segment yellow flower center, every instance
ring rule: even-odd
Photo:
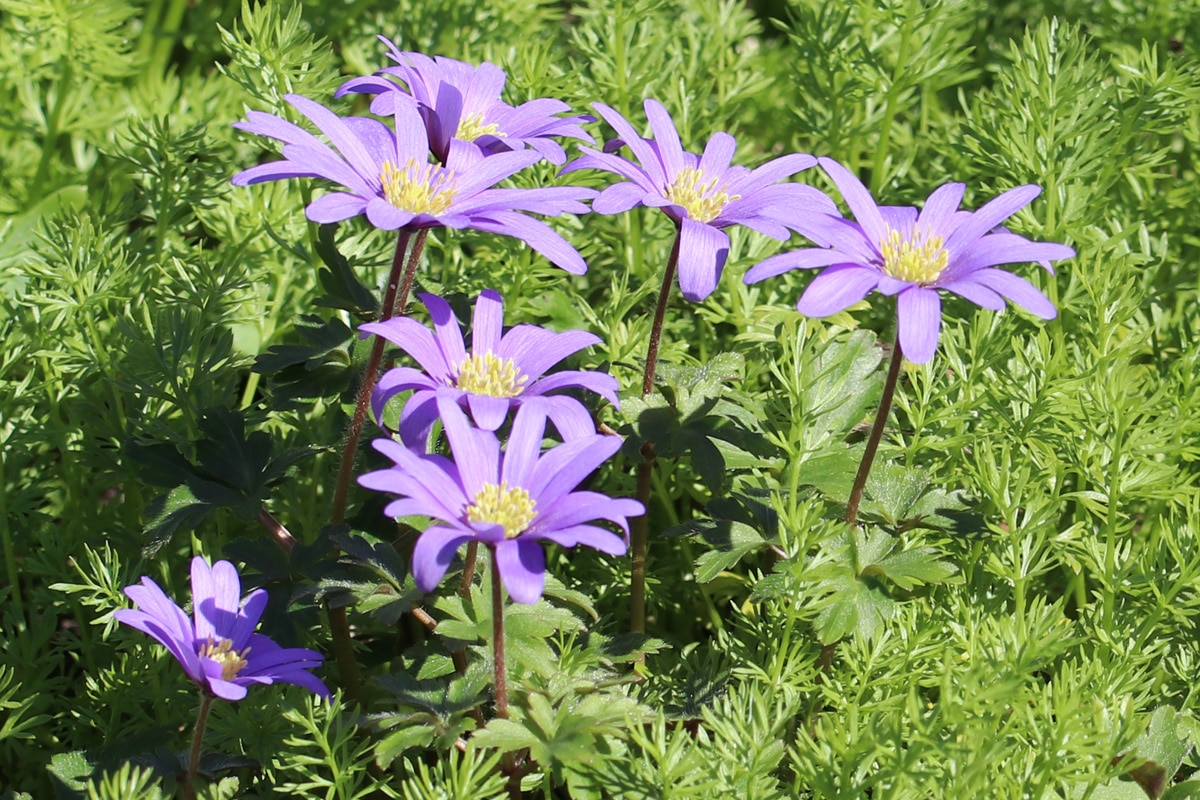
[[[512,359],[502,359],[490,351],[482,355],[475,354],[469,357],[460,364],[455,385],[460,389],[474,394],[505,398],[517,396],[523,392],[529,376],[521,374]]]
[[[453,173],[445,171],[433,164],[419,165],[414,159],[410,159],[402,170],[389,161],[384,162],[380,177],[385,199],[397,208],[417,214],[439,215],[447,211],[455,198],[455,182]]]
[[[905,237],[898,231],[888,228],[887,236],[880,249],[884,260],[884,272],[897,280],[915,283],[921,285],[927,285],[935,281],[948,265],[948,255],[940,236],[930,235],[927,230],[915,227],[910,235]]]
[[[454,137],[466,141],[472,141],[484,135],[495,135],[499,130],[498,125],[494,123],[484,124],[481,113],[473,113],[461,118]]]
[[[207,642],[201,646],[199,653],[201,657],[211,659],[221,665],[223,680],[230,681],[234,680],[240,671],[248,665],[247,657],[251,648],[247,647],[240,652],[232,650],[232,642],[224,638],[215,643],[211,636]]]
[[[509,489],[507,482],[503,481],[498,485],[488,483],[477,493],[472,504],[466,508],[467,518],[470,522],[481,523],[490,523],[502,525],[507,539],[515,538],[523,532],[536,516],[536,505],[526,490],[519,487]]]
[[[688,167],[678,173],[675,181],[666,188],[664,195],[671,202],[684,208],[687,212],[689,218],[705,224],[718,217],[727,203],[740,199],[739,195],[730,196],[725,191],[717,191],[719,179],[715,178],[706,181],[702,171]]]

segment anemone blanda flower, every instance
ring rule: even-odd
[[[558,117],[554,115],[571,110],[569,106],[560,100],[541,98],[513,107],[500,99],[506,79],[505,73],[496,65],[486,62],[476,66],[449,58],[401,51],[386,37],[378,36],[389,48],[389,57],[398,65],[385,68],[375,75],[350,79],[340,87],[335,96],[339,97],[351,92],[376,94],[371,104],[372,113],[391,117],[396,103],[411,99],[417,103],[425,121],[430,148],[439,161],[446,162],[452,138],[473,142],[487,155],[510,150],[533,149],[553,164],[563,164],[567,158],[562,146],[548,137],[568,137],[592,143],[593,139],[578,124],[592,118],[585,116]]]
[[[856,221],[836,216],[808,216],[797,230],[822,247],[787,252],[769,258],[747,272],[745,283],[753,283],[795,268],[824,268],[808,286],[796,306],[801,313],[820,318],[848,308],[876,289],[886,296],[897,295],[898,339],[903,354],[916,364],[928,361],[936,350],[940,330],[941,302],[938,290],[947,290],[989,310],[1002,310],[1007,299],[1041,317],[1051,320],[1058,313],[1050,301],[1025,279],[994,267],[1005,264],[1037,262],[1053,274],[1049,261],[1073,257],[1076,251],[1062,244],[1032,241],[1001,228],[1001,223],[1036,198],[1042,190],[1034,185],[1018,186],[999,195],[974,212],[958,210],[966,185],[952,182],[933,191],[920,211],[913,207],[878,206],[860,180],[835,161],[822,157],[819,163],[840,190]]]
[[[503,585],[516,603],[536,603],[544,588],[545,559],[542,540],[568,547],[585,544],[607,554],[620,555],[627,551],[628,517],[644,514],[643,504],[631,499],[614,499],[598,492],[576,490],[580,482],[621,447],[620,437],[600,435],[581,437],[541,452],[546,417],[540,401],[529,401],[518,410],[503,453],[495,433],[471,427],[463,411],[448,397],[437,401],[453,460],[439,455],[422,455],[390,439],[376,439],[372,446],[396,463],[393,467],[364,474],[358,480],[363,487],[401,496],[384,508],[388,517],[423,515],[442,522],[426,529],[416,541],[411,562],[414,579],[421,590],[431,592],[444,576],[460,546],[473,540],[492,547]],[[626,537],[590,523],[603,519],[620,527]]]
[[[534,325],[520,324],[502,335],[503,305],[499,293],[487,289],[477,299],[473,316],[471,354],[466,351],[460,327],[449,305],[440,297],[429,294],[418,295],[431,314],[433,331],[408,316],[360,326],[360,330],[386,338],[414,358],[422,369],[401,366],[390,370],[381,378],[372,395],[374,417],[380,421],[385,403],[401,392],[415,389],[402,410],[399,430],[402,440],[409,446],[423,445],[438,414],[436,398],[443,395],[468,408],[477,427],[495,431],[506,419],[509,411],[532,397],[542,397],[547,413],[564,441],[594,434],[596,428],[586,408],[571,396],[546,394],[566,388],[585,388],[618,405],[617,382],[611,375],[593,371],[561,371],[545,377],[545,371],[567,356],[601,341],[596,335],[582,331],[553,332]]]
[[[524,211],[554,216],[567,212],[587,213],[588,207],[578,201],[595,196],[595,191],[578,187],[552,187],[525,189],[490,187],[540,159],[537,151],[510,151],[485,158],[478,146],[459,140],[452,141],[444,167],[429,163],[429,149],[424,125],[414,103],[396,103],[394,110],[395,131],[376,119],[339,116],[318,103],[297,95],[284,95],[288,102],[305,116],[331,141],[332,147],[295,124],[263,112],[249,111],[245,122],[235,123],[235,127],[284,142],[283,159],[252,167],[237,174],[231,182],[241,186],[273,180],[300,177],[324,178],[342,186],[344,191],[328,192],[307,205],[306,216],[317,223],[335,223],[364,213],[373,226],[387,230],[438,227],[467,228],[503,234],[521,239],[556,265],[576,275],[587,271],[583,259],[565,240],[544,223],[519,213]]]
[[[191,619],[150,577],[142,577],[140,584],[127,587],[123,591],[136,605],[138,609],[119,609],[113,615],[118,621],[144,632],[165,646],[182,666],[189,678],[207,694],[229,700],[239,700],[246,696],[248,685],[281,682],[296,684],[326,697],[330,694],[323,682],[308,671],[322,665],[323,656],[316,651],[298,648],[282,648],[265,635],[253,633],[269,599],[264,589],[252,591],[242,603],[239,574],[231,562],[219,561],[210,567],[204,557],[196,556],[190,565],[194,615]]]
[[[727,259],[730,241],[723,229],[737,223],[784,242],[796,216],[813,213],[836,214],[836,207],[828,197],[812,187],[793,183],[775,183],[816,164],[814,156],[794,153],[769,162],[752,171],[743,166],[730,166],[737,146],[734,137],[721,131],[712,135],[700,156],[683,150],[676,127],[661,103],[649,98],[643,104],[654,138],[643,140],[619,113],[600,102],[592,105],[617,133],[620,139],[605,145],[623,144],[629,147],[638,163],[611,153],[582,148],[585,155],[567,165],[561,173],[587,168],[610,171],[628,179],[605,188],[591,205],[594,212],[606,214],[622,213],[638,205],[660,208],[679,225],[678,279],[683,296],[690,301],[703,300],[715,289]]]

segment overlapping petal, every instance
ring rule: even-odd
[[[515,602],[534,603],[540,598],[544,585],[545,558],[540,541],[547,540],[566,546],[585,544],[614,555],[624,554],[627,542],[621,536],[590,523],[606,520],[628,533],[628,517],[645,513],[641,503],[628,499],[615,499],[601,493],[576,490],[585,479],[620,447],[620,438],[590,433],[542,452],[548,406],[544,399],[524,404],[516,414],[504,450],[493,432],[471,426],[459,404],[442,394],[438,406],[454,461],[437,456],[417,454],[392,440],[375,440],[374,447],[393,461],[393,467],[360,476],[361,486],[402,496],[387,507],[396,512],[418,511],[438,521],[419,536],[411,562],[414,580],[423,591],[432,591],[450,568],[458,548],[472,540],[492,546],[503,584]],[[524,492],[531,512],[514,530],[505,526],[519,524],[510,518],[471,517],[471,509],[482,508],[481,496],[499,490]],[[434,498],[450,496],[462,501],[442,502]]]
[[[477,66],[448,58],[401,51],[386,37],[380,36],[396,66],[388,67],[373,76],[354,78],[344,83],[334,95],[339,97],[349,93],[376,94],[371,106],[374,113],[391,115],[398,104],[411,103],[420,109],[425,120],[429,149],[444,163],[454,141],[471,141],[489,156],[529,148],[537,158],[545,158],[556,165],[566,161],[565,150],[549,137],[571,138],[591,143],[592,139],[579,125],[589,117],[581,115],[562,117],[556,115],[571,110],[566,104],[550,98],[539,98],[514,107],[500,100],[507,77],[498,66],[485,62]]]
[[[600,341],[595,335],[582,331],[555,332],[525,323],[503,332],[503,300],[495,290],[486,290],[476,299],[470,352],[465,348],[463,334],[448,302],[433,294],[418,295],[431,314],[433,330],[406,316],[361,326],[362,332],[379,335],[406,351],[425,371],[400,366],[385,373],[372,393],[372,410],[381,427],[385,404],[402,392],[413,391],[401,413],[400,439],[411,447],[423,446],[436,419],[435,398],[446,396],[469,410],[476,425],[487,430],[499,429],[511,411],[532,399],[551,393],[579,389],[594,392],[618,406],[616,379],[604,373],[589,371],[566,371],[545,375],[546,371],[565,358]],[[588,410],[570,395],[557,395],[547,412],[563,439],[595,433]],[[479,377],[479,365],[487,364],[487,373],[499,386],[506,375],[513,380],[507,393],[485,392],[471,382]],[[473,371],[470,380],[464,378],[464,368]]]
[[[596,197],[595,190],[566,186],[524,189],[497,189],[493,186],[542,158],[536,150],[503,148],[487,159],[476,145],[450,138],[440,158],[446,166],[429,163],[429,138],[418,104],[410,102],[392,104],[393,129],[364,117],[342,117],[303,96],[288,94],[285,99],[316,126],[329,143],[287,121],[261,112],[249,112],[247,121],[235,123],[235,127],[284,142],[283,160],[257,165],[235,175],[232,182],[238,186],[296,177],[326,178],[344,189],[316,198],[305,210],[308,218],[321,223],[337,222],[362,214],[373,226],[386,230],[444,227],[477,229],[519,238],[553,263],[577,275],[586,271],[586,264],[570,244],[546,224],[526,216],[525,212],[551,216],[588,211],[581,201]],[[424,187],[406,194],[397,188],[400,184]]]
[[[815,214],[836,214],[836,205],[815,188],[776,183],[818,163],[812,155],[793,154],[778,158],[753,170],[731,165],[737,142],[726,132],[713,133],[700,156],[683,149],[678,131],[666,109],[655,99],[647,99],[643,106],[654,138],[644,140],[621,114],[600,102],[592,106],[618,135],[604,145],[602,152],[581,147],[585,155],[565,167],[560,174],[586,168],[613,172],[626,180],[605,188],[592,204],[593,212],[607,214],[622,213],[640,205],[662,209],[681,228],[677,267],[679,284],[686,300],[701,301],[711,294],[719,282],[729,253],[729,239],[722,229],[738,224],[784,241],[791,231],[807,228],[806,218]],[[628,147],[634,161],[613,154],[623,146]]]

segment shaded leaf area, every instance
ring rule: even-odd
[[[979,537],[987,532],[987,522],[963,490],[947,491],[932,484],[927,472],[889,464],[875,466],[866,484],[864,501],[860,507],[860,513],[864,519],[873,519],[889,529],[900,532],[916,528],[926,528],[966,537]]]
[[[129,442],[125,452],[139,466],[141,478],[150,485],[172,488],[146,505],[146,554],[152,554],[169,542],[176,532],[193,530],[217,510],[225,507],[246,521],[256,519],[273,486],[285,478],[290,468],[319,452],[315,446],[292,448],[276,455],[274,442],[269,434],[261,431],[246,432],[246,418],[240,413],[222,407],[206,410],[198,424],[203,437],[190,445],[187,452],[172,444]]]
[[[691,535],[699,538],[712,548],[699,556],[696,562],[696,579],[702,583],[710,582],[723,572],[730,569],[749,554],[759,551],[778,541],[778,513],[765,502],[769,497],[735,493],[726,497],[714,498],[706,507],[707,517],[700,517],[667,529],[663,535]]]
[[[314,398],[335,396],[346,390],[352,380],[354,372],[346,346],[352,340],[352,331],[341,319],[335,318],[328,320],[316,315],[301,315],[294,324],[295,330],[306,343],[274,345],[256,359],[254,368],[256,372],[272,376],[274,401],[284,407],[291,401]]]
[[[146,794],[137,797],[163,796],[150,788],[146,779],[133,780],[128,774],[128,765],[145,768],[164,781],[167,788],[173,786],[187,773],[189,753],[155,745],[161,742],[165,732],[142,732],[126,740],[95,751],[76,751],[54,754],[47,767],[53,783],[55,796],[61,800],[81,800],[95,797],[97,780],[113,780],[114,775],[126,775],[124,781],[115,781],[117,787],[137,783]],[[223,773],[258,769],[262,766],[258,760],[242,755],[206,751],[201,754],[198,772],[204,780],[218,780]]]
[[[627,696],[608,694],[591,694],[579,699],[565,697],[556,702],[541,694],[530,694],[525,706],[515,710],[510,719],[494,719],[474,735],[473,740],[477,745],[505,752],[527,751],[530,757],[560,783],[565,782],[568,773],[612,754],[614,745],[612,737],[620,733],[627,723],[627,717],[638,712],[638,704]]]
[[[621,411],[626,423],[619,431],[626,436],[622,451],[631,459],[640,460],[649,444],[655,457],[677,459],[687,457],[690,467],[709,491],[717,493],[727,484],[729,470],[770,465],[777,453],[762,434],[759,420],[745,396],[732,391],[730,385],[740,380],[744,370],[744,359],[741,353],[720,353],[705,364],[697,366],[660,364],[656,371],[656,394],[623,397]]]
[[[304,408],[312,399],[337,397],[347,391],[359,376],[351,355],[356,332],[339,316],[326,317],[316,314],[300,314],[290,325],[299,342],[272,345],[255,358],[253,370],[270,378],[270,404],[277,410]],[[334,237],[337,225],[326,224],[318,227],[319,232],[313,244],[316,259],[303,247],[293,246],[268,226],[267,231],[280,246],[295,250],[296,257],[308,262],[319,260],[318,283],[325,293],[314,298],[312,305],[348,313],[360,322],[376,319],[380,313],[379,298],[360,280],[354,263],[340,251]]]
[[[385,769],[404,752],[434,746],[441,750],[451,750],[456,740],[474,730],[477,724],[477,711],[484,701],[492,678],[485,664],[476,661],[465,675],[456,676],[448,680],[414,678],[405,673],[394,673],[380,678],[375,685],[398,710],[368,715],[367,722],[384,734],[375,747],[375,763]]]
[[[756,600],[779,597],[795,589],[797,583],[814,597],[813,606],[817,613],[814,625],[821,641],[829,645],[849,636],[868,641],[878,638],[884,624],[893,618],[903,598],[919,587],[950,582],[958,571],[958,566],[944,560],[933,547],[905,548],[903,541],[882,530],[856,527],[826,542],[809,564],[796,557],[779,564],[774,574],[765,577],[756,584],[753,595]]]

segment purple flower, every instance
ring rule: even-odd
[[[605,146],[626,144],[640,164],[610,153],[581,148],[587,154],[567,165],[563,173],[585,168],[607,170],[628,179],[605,188],[591,205],[594,212],[606,214],[622,213],[638,205],[661,208],[680,228],[678,263],[679,284],[685,299],[701,301],[715,290],[727,258],[731,241],[722,229],[738,223],[778,240],[786,241],[795,216],[811,213],[836,213],[836,207],[826,195],[811,187],[794,183],[776,184],[780,180],[815,165],[816,159],[810,155],[794,154],[778,158],[752,171],[745,167],[729,165],[736,149],[735,139],[724,131],[713,134],[700,156],[683,150],[674,123],[661,104],[650,98],[643,103],[655,139],[644,141],[620,114],[602,103],[592,105],[621,137]]]
[[[1051,302],[1026,280],[994,266],[1036,261],[1053,274],[1049,261],[1073,257],[1076,251],[1062,244],[1034,242],[1006,230],[999,224],[1038,197],[1042,189],[1033,185],[1020,186],[1000,194],[975,212],[957,210],[966,188],[962,183],[945,184],[934,191],[919,212],[916,208],[878,206],[860,180],[835,161],[822,157],[819,162],[838,187],[858,222],[835,216],[809,216],[797,230],[821,246],[771,256],[744,276],[748,284],[794,269],[825,267],[808,286],[797,304],[800,313],[821,318],[850,307],[876,288],[886,296],[897,295],[898,341],[905,356],[915,363],[926,363],[935,352],[940,332],[941,304],[938,289],[945,289],[989,310],[1003,310],[1006,298],[1043,318],[1052,319],[1058,314]]]
[[[502,335],[503,307],[499,293],[487,289],[477,299],[473,318],[471,354],[467,354],[460,329],[448,303],[433,294],[419,295],[432,316],[434,331],[406,316],[360,326],[361,331],[381,336],[411,355],[423,370],[400,366],[385,373],[372,394],[372,408],[378,421],[387,402],[402,391],[416,390],[405,404],[400,421],[400,438],[409,446],[423,445],[438,414],[437,398],[441,395],[469,408],[476,425],[492,432],[504,423],[509,411],[532,397],[542,398],[546,412],[565,441],[595,434],[595,426],[588,411],[575,399],[565,395],[541,397],[547,393],[566,388],[585,388],[618,405],[617,382],[611,375],[592,371],[562,371],[543,377],[546,370],[567,356],[602,340],[584,331],[553,332],[534,325],[517,325]]]
[[[477,146],[458,140],[452,142],[444,167],[429,163],[429,150],[424,125],[413,104],[395,103],[395,132],[374,118],[341,117],[314,101],[295,95],[284,95],[290,104],[307,117],[332,142],[333,148],[295,124],[267,113],[250,111],[245,122],[235,123],[235,127],[284,142],[283,159],[252,167],[234,176],[232,183],[241,186],[285,178],[306,177],[325,178],[343,186],[345,191],[329,192],[311,202],[305,211],[309,219],[319,223],[338,222],[364,213],[373,226],[387,230],[438,227],[469,228],[517,237],[566,271],[579,275],[587,270],[583,259],[563,238],[544,223],[518,212],[525,211],[554,216],[567,212],[586,213],[589,209],[579,200],[593,198],[595,191],[578,187],[552,187],[533,189],[495,189],[490,187],[540,159],[534,151],[505,152],[486,158]]]
[[[568,105],[559,100],[540,98],[514,107],[499,100],[507,77],[498,66],[485,62],[477,67],[451,58],[400,51],[387,37],[379,36],[389,48],[389,56],[398,66],[385,68],[375,75],[351,79],[340,87],[335,96],[339,97],[351,92],[377,94],[371,104],[371,112],[385,116],[393,116],[396,103],[415,100],[425,121],[430,149],[439,161],[446,162],[452,139],[474,142],[487,155],[530,147],[554,164],[563,164],[567,158],[562,146],[547,137],[560,136],[594,142],[578,123],[591,120],[585,116],[557,117],[553,115],[570,110]],[[403,85],[386,76],[395,76]]]
[[[326,697],[330,694],[323,682],[308,671],[321,665],[324,656],[312,649],[282,648],[266,636],[254,633],[267,602],[267,591],[260,589],[252,591],[242,603],[239,575],[231,562],[218,561],[210,568],[203,556],[192,559],[191,578],[194,611],[192,620],[149,577],[142,577],[141,584],[125,587],[125,594],[136,604],[137,609],[121,609],[113,613],[116,619],[147,634],[165,646],[182,666],[189,677],[207,694],[229,700],[239,700],[245,697],[249,684],[294,683]]]
[[[361,475],[358,483],[370,489],[401,495],[384,509],[389,517],[424,515],[444,523],[427,528],[418,538],[412,556],[412,572],[418,587],[429,593],[441,581],[461,544],[474,540],[492,547],[502,582],[515,602],[534,604],[543,592],[545,563],[542,539],[567,547],[583,544],[616,556],[627,551],[628,517],[644,514],[644,505],[632,499],[614,499],[600,493],[574,490],[587,476],[621,447],[620,437],[600,435],[582,437],[541,452],[546,416],[540,402],[528,402],[517,412],[504,452],[493,432],[470,427],[459,405],[444,397],[439,400],[441,416],[454,461],[439,455],[421,455],[388,438],[373,441],[374,448],[396,462],[394,467]],[[603,519],[620,527],[626,538],[589,523]]]

